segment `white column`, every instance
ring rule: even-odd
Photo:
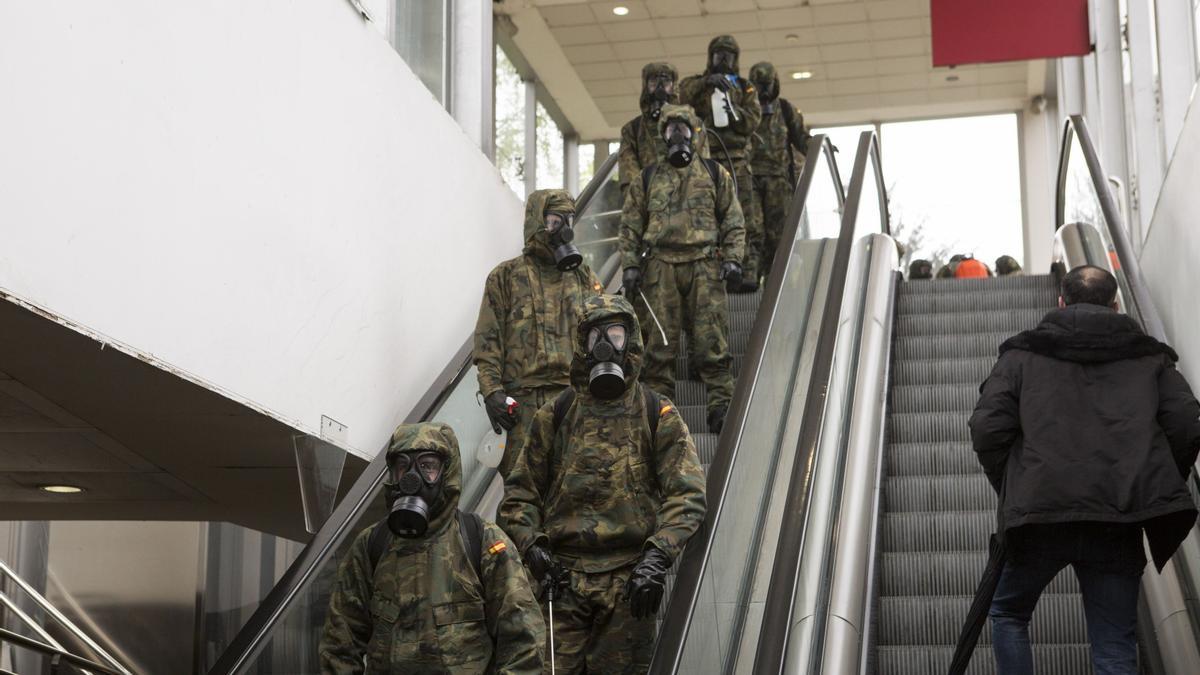
[[[580,190],[579,179],[579,162],[578,145],[579,141],[577,135],[568,135],[563,138],[564,189],[573,196],[577,196]]]
[[[610,154],[609,149],[609,142],[605,140],[593,142],[594,151],[593,168],[594,173],[598,173],[602,165],[608,158]]]
[[[1156,18],[1160,85],[1162,101],[1161,110],[1164,141],[1165,161],[1169,164],[1182,128],[1196,78],[1195,49],[1190,1],[1185,0],[1156,2],[1157,14]]]
[[[1110,0],[1092,0],[1090,13],[1093,18],[1094,70],[1089,71],[1086,67],[1084,72],[1085,88],[1091,87],[1095,92],[1094,106],[1091,99],[1085,113],[1106,173],[1122,181],[1124,189],[1119,199],[1124,207],[1126,220],[1129,220],[1130,171],[1126,151],[1126,115],[1132,112],[1125,110],[1123,70],[1121,50],[1121,20],[1118,3]]]
[[[1162,185],[1165,163],[1158,113],[1158,95],[1155,62],[1157,57],[1152,36],[1152,17],[1147,3],[1133,2],[1128,5],[1127,27],[1132,91],[1132,124],[1127,124],[1126,133],[1131,135],[1133,155],[1129,162],[1130,221],[1127,225],[1135,253],[1140,253],[1144,232],[1148,229],[1157,197]]]
[[[1047,273],[1050,268],[1052,246],[1056,224],[1056,176],[1058,152],[1056,113],[1052,106],[1041,112],[1027,109],[1018,114],[1022,186],[1022,196],[1024,235],[1024,268],[1032,274]]]
[[[451,4],[451,99],[450,111],[471,140],[489,159],[494,159],[494,55],[492,2],[488,0],[452,0]]]
[[[536,83],[532,80],[524,81],[525,89],[525,104],[524,165],[524,172],[525,194],[527,196],[537,189],[537,153],[536,130]]]

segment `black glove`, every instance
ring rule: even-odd
[[[727,407],[718,407],[709,412],[707,419],[708,428],[710,433],[720,434],[722,430],[727,411]]]
[[[720,279],[725,280],[728,288],[733,289],[741,286],[743,276],[743,271],[741,265],[734,261],[725,261],[721,263]]]
[[[631,303],[640,291],[642,276],[640,268],[634,267],[624,269],[622,283],[624,295]]]
[[[665,590],[665,576],[671,563],[666,554],[653,546],[649,546],[634,569],[627,584],[627,591],[633,616],[638,619],[655,615]]]
[[[715,88],[718,88],[725,92],[730,91],[734,86],[724,74],[709,74],[705,80],[707,84]]]
[[[516,416],[509,413],[506,401],[508,397],[503,391],[496,391],[485,398],[485,409],[495,433],[501,433],[501,429],[510,430],[514,428],[518,421]]]
[[[536,544],[529,547],[524,556],[525,563],[536,581],[542,584],[543,593],[559,596],[566,587],[569,580],[569,573],[559,562],[555,560],[547,550],[541,546]]]

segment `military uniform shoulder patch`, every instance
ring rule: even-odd
[[[493,544],[487,549],[488,553],[494,555],[498,554],[502,552],[507,549],[507,544],[503,541],[498,541]]]
[[[596,293],[601,293],[603,289],[602,285],[598,282],[594,282],[593,284],[593,288]]]
[[[673,410],[673,406],[668,403],[662,405],[660,409],[660,417],[665,416]]]

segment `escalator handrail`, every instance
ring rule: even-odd
[[[124,675],[124,671],[119,671],[64,650],[44,643],[4,628],[0,628],[0,643],[7,642],[17,646],[39,652],[48,656],[57,658],[84,672],[94,671],[106,675]]]
[[[858,208],[862,201],[863,186],[868,166],[874,173],[883,232],[890,235],[886,195],[879,158],[878,142],[873,130],[861,133],[845,203],[831,277],[823,312],[793,465],[792,477],[789,481],[753,667],[755,674],[775,674],[783,672],[791,628],[801,553],[807,533],[807,513],[811,499],[813,466],[821,436],[851,252],[854,242]]]
[[[744,430],[755,378],[746,376],[762,368],[771,321],[787,273],[787,256],[778,256],[764,288],[762,301],[751,331],[741,376],[737,378],[731,405],[706,478],[706,496],[707,508],[704,520],[689,542],[681,558],[669,605],[664,617],[649,671],[650,675],[662,675],[678,672],[692,619],[699,599],[701,585],[709,561],[715,532],[727,498],[732,468],[738,453],[738,441]],[[808,143],[804,168],[793,195],[780,245],[782,250],[790,250],[798,235],[806,198],[819,165],[815,158],[823,158],[833,175],[839,206],[844,206],[844,196],[831,143],[825,135],[816,135]]]
[[[294,599],[300,596],[328,559],[354,531],[361,512],[371,504],[386,471],[386,446],[369,462],[327,519],[255,610],[209,671],[209,675],[225,675],[238,672],[252,660],[265,645],[277,620],[284,615]],[[428,420],[468,372],[472,364],[473,336],[468,338],[406,417],[403,423],[415,423]],[[612,171],[618,157],[614,153],[606,159],[577,199],[577,213],[581,213]]]

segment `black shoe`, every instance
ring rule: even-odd
[[[757,277],[746,277],[743,281],[738,291],[740,293],[755,293],[759,288],[759,283]]]
[[[708,428],[710,433],[719,434],[721,433],[728,408],[722,406],[711,410],[708,414],[707,419]]]

